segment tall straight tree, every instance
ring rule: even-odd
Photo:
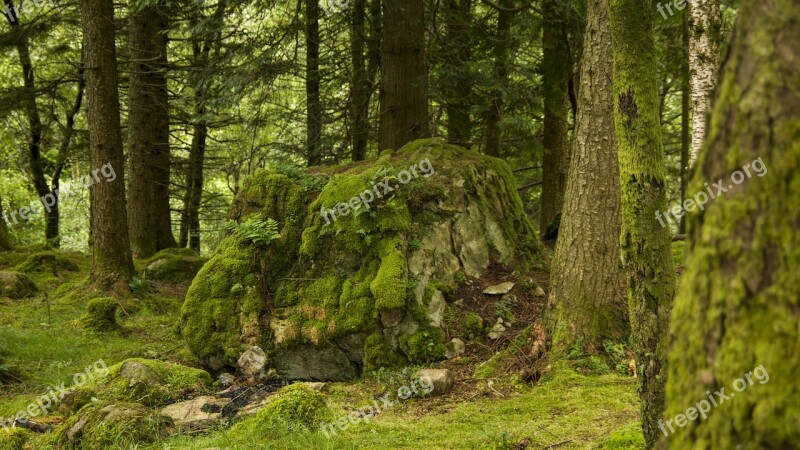
[[[12,246],[10,237],[6,222],[2,204],[2,198],[0,198],[0,251],[4,251],[11,250]]]
[[[624,292],[624,275],[619,259],[620,246],[619,241],[621,215],[618,158],[613,116],[612,73],[612,44],[606,0],[589,0],[587,6],[587,23],[581,67],[576,128],[560,230],[552,265],[551,286],[548,309],[548,325],[553,353],[562,356],[578,344],[587,353],[600,354],[605,340],[623,341],[629,332],[628,315]],[[598,210],[603,216],[598,218]]]
[[[306,154],[308,166],[320,165],[322,161],[321,144],[322,122],[322,109],[320,89],[320,30],[319,26],[320,10],[319,0],[305,0],[305,30],[306,52],[306,90],[307,110],[306,121],[307,131]]]
[[[621,194],[622,202],[621,251],[624,268],[627,273],[629,310],[642,410],[641,417],[645,440],[651,448],[661,433],[656,424],[663,412],[666,369],[666,351],[670,312],[676,283],[671,250],[671,241],[669,229],[659,224],[656,214],[666,209],[666,184],[659,109],[659,86],[653,26],[654,10],[650,2],[639,0],[609,0],[613,50],[613,84],[615,127],[618,144]]]
[[[697,157],[706,136],[706,124],[710,110],[711,100],[717,81],[721,25],[720,4],[719,0],[696,0],[689,3],[689,57],[692,115],[691,149],[689,163],[693,164]]]
[[[383,29],[383,39],[381,49],[381,85],[380,96],[381,108],[379,130],[379,144],[381,149],[398,149],[410,141],[429,136],[430,132],[428,105],[428,78],[425,54],[425,2],[421,0],[384,0]]]
[[[134,271],[129,241],[127,217],[125,206],[124,161],[120,123],[120,109],[115,41],[115,28],[113,4],[112,0],[81,0],[85,62],[86,92],[90,149],[90,165],[97,169],[109,163],[117,175],[114,182],[98,182],[91,185],[90,192],[90,246],[92,253],[92,279],[101,286],[110,287],[119,283],[126,283]]]
[[[485,120],[485,147],[484,151],[487,155],[496,156],[500,155],[502,141],[502,137],[500,125],[505,113],[505,102],[504,98],[508,83],[509,74],[510,54],[513,43],[513,37],[511,31],[514,6],[513,0],[499,0],[499,4],[495,8],[498,14],[497,23],[497,33],[494,39],[494,74],[493,86],[489,93],[489,106]]]
[[[133,5],[129,21],[129,38],[131,65],[129,97],[129,138],[130,172],[128,207],[128,214],[131,244],[137,257],[148,257],[165,248],[177,246],[172,231],[169,191],[170,181],[170,157],[169,132],[170,116],[166,74],[169,18],[166,3],[162,0],[158,3],[142,7]]]
[[[568,34],[568,26],[564,10],[564,2],[557,0],[545,0],[542,7],[544,20],[542,41],[543,49],[542,69],[544,104],[543,145],[545,152],[543,159],[541,212],[540,217],[540,231],[543,235],[562,210],[568,172],[570,168],[570,146],[567,133],[568,127],[568,88],[573,69]]]
[[[353,144],[352,157],[353,161],[359,161],[365,158],[371,127],[369,119],[369,106],[375,90],[375,79],[379,65],[380,56],[379,51],[381,27],[380,19],[381,15],[381,0],[355,0],[351,9],[351,62],[353,66],[353,77],[351,81],[350,108],[350,118],[352,126],[352,140]]]
[[[797,376],[800,371],[800,319],[798,274],[800,270],[800,207],[796,195],[800,180],[800,26],[800,11],[795,3],[776,0],[743,0],[715,101],[708,138],[696,165],[689,192],[709,194],[705,185],[721,179],[724,188],[738,179],[741,183],[707,203],[704,210],[690,209],[687,263],[674,309],[667,395],[667,417],[673,417],[704,400],[711,412],[707,418],[691,421],[682,429],[664,419],[665,447],[679,449],[769,448],[774,449],[800,448],[800,381]],[[712,392],[714,404],[725,402],[714,409],[707,398]]]
[[[446,99],[445,107],[447,119],[447,136],[449,141],[458,145],[467,146],[471,139],[472,131],[472,125],[470,112],[472,85],[472,77],[469,71],[469,63],[472,58],[471,48],[472,0],[449,0],[445,11],[446,33],[445,63],[447,68],[444,84]]]

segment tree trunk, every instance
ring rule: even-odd
[[[165,4],[162,2],[130,12],[130,48],[131,68],[129,98],[129,140],[130,172],[128,209],[131,243],[136,256],[146,258],[165,248],[177,246],[172,231],[169,191],[170,182],[169,105],[166,74],[168,38],[166,34],[169,19]]]
[[[322,163],[321,144],[322,122],[322,109],[320,93],[320,62],[319,58],[320,48],[319,15],[319,0],[305,0],[306,54],[306,87],[307,109],[307,137],[306,154],[308,166],[314,166]]]
[[[372,0],[370,4],[365,0],[355,0],[352,9],[351,52],[351,59],[353,66],[353,78],[351,82],[351,99],[350,109],[352,128],[352,139],[353,145],[352,160],[357,161],[365,159],[371,127],[369,120],[369,109],[372,97],[375,90],[375,78],[379,64],[381,0]],[[366,30],[369,23],[369,34]],[[369,16],[367,10],[369,6]]]
[[[564,8],[558,0],[546,0],[543,4],[543,59],[542,63],[544,106],[543,141],[544,148],[540,226],[540,233],[543,235],[562,210],[564,195],[570,163],[570,150],[567,133],[568,125],[568,88],[572,72],[572,62],[568,41],[566,20],[559,8]]]
[[[548,308],[548,326],[554,355],[563,356],[578,345],[586,353],[599,354],[604,350],[603,341],[623,342],[629,333],[628,315],[624,292],[624,274],[619,259],[620,251],[619,242],[621,214],[618,158],[613,116],[612,71],[612,46],[607,5],[605,0],[589,0],[587,7],[587,25],[581,69],[577,121],[560,230],[552,266],[551,289]]]
[[[0,198],[0,251],[5,251],[10,250],[13,248],[8,230],[7,224],[6,222],[7,218],[7,214],[4,212],[2,204],[2,198]]]
[[[472,0],[449,0],[446,12],[446,26],[447,32],[445,54],[447,69],[444,85],[446,99],[445,110],[447,118],[447,135],[450,142],[462,146],[468,146],[471,140],[472,126],[470,113],[472,86],[471,74],[469,72],[468,64],[472,58],[470,33],[471,29],[471,16]]]
[[[494,39],[494,87],[489,94],[489,107],[486,118],[486,141],[485,154],[499,157],[501,149],[502,139],[500,123],[504,115],[504,97],[506,88],[508,84],[509,68],[509,56],[513,40],[511,32],[512,12],[514,5],[513,0],[499,0],[499,5],[502,9],[498,10],[497,34]]]
[[[633,342],[642,408],[641,417],[645,439],[650,448],[660,435],[656,423],[663,411],[666,368],[665,353],[670,311],[675,289],[675,279],[669,229],[660,225],[656,213],[666,209],[666,181],[659,115],[659,86],[653,27],[654,13],[651,3],[638,0],[609,0],[613,48],[613,73],[615,124],[619,155],[622,204],[621,249],[623,263],[628,277],[628,298]]]
[[[383,40],[381,48],[381,110],[379,130],[380,149],[398,149],[410,141],[429,136],[428,90],[427,71],[425,56],[425,43],[424,0],[384,0],[383,29]]]
[[[711,98],[716,85],[717,71],[719,56],[719,46],[721,27],[721,21],[719,0],[695,0],[689,3],[690,18],[689,23],[689,51],[692,117],[692,125],[690,165],[694,164],[705,139],[707,115],[710,111]]]
[[[42,204],[45,217],[45,236],[48,244],[55,247],[59,247],[59,221],[58,198],[49,187],[44,174],[44,162],[41,154],[44,129],[39,113],[36,99],[35,75],[29,47],[29,30],[21,26],[21,18],[17,16],[12,0],[5,0],[7,14],[6,17],[13,31],[15,44],[18,53],[23,79],[23,99],[26,116],[31,133],[28,144],[28,172],[37,194],[42,200]],[[52,206],[45,203],[44,198],[51,199]]]
[[[109,0],[81,0],[82,23],[85,51],[85,66],[87,107],[90,142],[90,167],[99,168],[109,164],[117,178],[109,183],[101,179],[90,186],[90,224],[92,259],[91,279],[102,286],[109,287],[114,284],[126,282],[134,272],[130,248],[125,203],[124,160],[119,116],[120,108],[117,76],[113,3]]]
[[[714,106],[708,140],[696,164],[689,193],[708,193],[706,185],[719,181],[727,192],[709,188],[716,198],[710,199],[702,211],[690,208],[687,264],[675,305],[667,391],[668,409],[663,422],[665,447],[705,449],[741,448],[800,449],[800,393],[798,346],[800,342],[800,318],[798,311],[800,260],[800,208],[796,195],[800,179],[798,164],[800,160],[800,26],[800,12],[795,3],[772,0],[744,0],[741,7]],[[684,423],[686,430],[676,426],[674,417],[690,408],[710,410],[705,418]]]
[[[691,128],[690,123],[691,105],[690,101],[691,97],[691,91],[689,77],[689,57],[688,50],[690,41],[689,36],[688,17],[689,11],[684,9],[682,17],[682,30],[683,48],[681,53],[682,57],[681,104],[681,159],[680,182],[681,204],[685,200],[687,192],[686,191],[689,174],[689,160],[691,141]],[[678,234],[686,234],[686,215],[683,215],[680,220]]]

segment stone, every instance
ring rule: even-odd
[[[241,380],[246,384],[254,385],[259,384],[267,379],[267,368],[268,358],[265,352],[259,346],[252,346],[241,355],[237,363],[237,372]]]
[[[512,290],[514,286],[514,282],[505,282],[500,284],[491,286],[485,289],[482,293],[489,295],[503,295],[508,293]]]
[[[226,388],[229,387],[234,384],[235,380],[235,377],[229,373],[223,373],[218,377],[218,381],[221,386]]]
[[[453,375],[449,369],[421,369],[415,373],[415,378],[418,379],[424,380],[424,384],[431,386],[432,384],[433,390],[427,395],[442,395],[452,390],[455,384]]]
[[[323,382],[305,382],[304,384],[309,387],[319,392],[327,392],[328,390],[327,384]]]
[[[428,317],[431,324],[435,326],[440,327],[442,323],[447,304],[443,293],[439,290],[435,290],[433,295],[427,308]]]
[[[15,300],[19,300],[31,297],[36,294],[38,290],[34,283],[24,274],[18,272],[0,271],[0,296],[10,298]]]
[[[490,331],[488,335],[490,339],[496,340],[500,338],[505,332],[507,328],[504,323],[504,319],[499,317],[498,317],[497,321]]]
[[[165,407],[160,412],[161,415],[171,418],[179,432],[196,432],[205,430],[212,427],[222,419],[222,409],[228,404],[228,400],[207,396],[202,396],[194,399],[176,403]]]
[[[453,338],[446,346],[447,349],[446,356],[449,359],[457,358],[465,353],[466,348],[465,344],[462,340],[457,338]]]

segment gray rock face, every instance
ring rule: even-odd
[[[318,347],[307,345],[302,345],[278,352],[273,358],[273,363],[280,374],[290,380],[339,381],[346,381],[356,378],[358,374],[356,365],[349,360],[345,352],[335,346]]]
[[[466,349],[465,343],[461,339],[453,338],[447,345],[447,351],[446,356],[449,360],[460,356],[464,354]]]
[[[265,352],[259,346],[253,346],[241,355],[237,363],[238,375],[243,383],[252,385],[259,384],[267,379],[268,367],[267,369],[268,358]]]
[[[451,391],[455,384],[454,378],[449,369],[420,369],[415,376],[418,379],[423,380],[423,384],[428,386],[432,385],[433,389],[429,395],[440,395]]]
[[[194,399],[169,405],[160,411],[161,415],[171,418],[179,432],[188,433],[202,431],[212,427],[222,419],[221,410],[228,402],[214,397],[206,396],[202,396]]]

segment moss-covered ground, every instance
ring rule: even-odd
[[[644,447],[638,424],[638,404],[633,379],[601,364],[591,369],[551,368],[535,386],[504,378],[472,379],[470,375],[481,361],[472,356],[445,363],[456,373],[457,387],[453,393],[438,397],[407,399],[371,418],[327,437],[318,424],[311,428],[264,419],[265,412],[236,424],[226,424],[203,435],[174,435],[135,447],[148,449],[508,449],[527,441],[528,448],[584,448],[635,449]],[[38,295],[23,302],[0,297],[0,354],[5,354],[11,380],[0,387],[0,417],[7,418],[63,382],[72,386],[73,376],[102,359],[112,371],[115,365],[131,358],[158,359],[190,366],[199,366],[176,332],[184,293],[182,288],[162,283],[133,283],[130,299],[121,299],[117,317],[120,329],[103,333],[84,329],[79,324],[90,300],[99,296],[84,289],[89,259],[75,254],[63,255],[76,265],[79,270],[28,270],[27,273],[40,289]],[[331,383],[324,394],[327,409],[322,416],[317,416],[318,403],[298,406],[313,413],[312,417],[328,417],[331,421],[347,416],[354,408],[371,404],[383,394],[406,384],[412,371],[379,371],[352,383]],[[15,431],[12,436],[0,429],[0,448],[47,448],[45,436]],[[0,270],[11,270],[27,259],[23,255],[0,253]],[[104,448],[130,448],[129,434],[104,442]],[[57,414],[35,420],[56,425],[68,419]],[[274,409],[292,409],[292,399]],[[24,434],[28,447],[19,447]]]

